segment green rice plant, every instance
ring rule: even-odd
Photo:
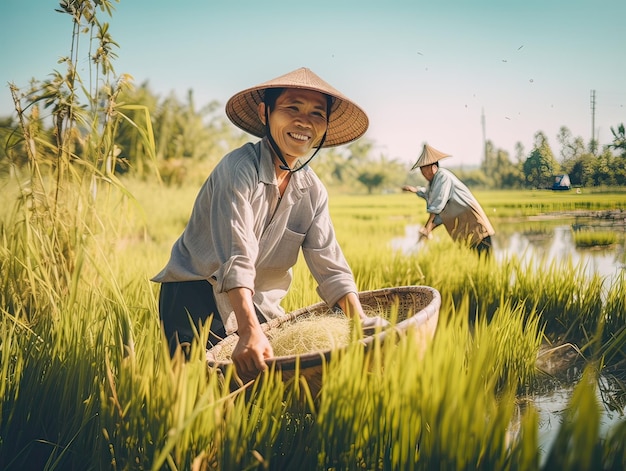
[[[97,10],[111,14],[112,2],[108,0],[94,2],[81,0],[74,2],[61,1],[59,12],[70,16],[73,27],[70,55],[62,60],[68,67],[65,77],[56,71],[52,79],[33,85],[33,89],[23,96],[14,85],[11,89],[18,118],[23,146],[16,144],[8,150],[8,154],[25,154],[27,158],[13,159],[17,162],[27,161],[27,171],[13,173],[26,178],[17,180],[18,196],[10,216],[0,225],[0,237],[5,241],[6,255],[0,262],[1,271],[11,275],[2,278],[0,289],[3,303],[13,315],[22,316],[29,322],[35,321],[35,313],[57,316],[61,299],[77,291],[72,288],[80,277],[81,266],[93,235],[101,223],[95,210],[95,203],[99,191],[105,191],[110,184],[121,185],[114,172],[118,150],[115,145],[115,129],[120,120],[129,120],[123,112],[136,107],[116,102],[118,95],[128,84],[128,77],[123,76],[114,82],[111,77],[114,42],[109,34],[108,25],[98,20]],[[76,65],[80,60],[80,40],[86,33],[96,52],[88,55],[94,80],[86,87]],[[51,137],[44,132],[39,109],[40,104],[51,111],[54,130]],[[145,128],[136,128],[146,142],[146,156],[154,155],[154,142],[148,120]],[[83,106],[80,97],[86,98],[89,106]]]
[[[525,387],[534,379],[536,371],[536,362],[543,335],[540,317],[533,312],[529,313],[523,303],[513,303],[509,300],[502,299],[500,307],[488,321],[488,316],[479,316],[473,324],[471,335],[467,342],[474,346],[473,351],[479,351],[484,344],[489,345],[492,357],[489,368],[483,374],[495,377],[497,381],[496,385],[498,389],[512,390]]]
[[[111,13],[112,1],[61,1],[60,10],[72,18],[72,45],[65,74],[56,73],[26,97],[11,88],[19,117],[21,140],[8,151],[27,155],[28,168],[16,170],[9,204],[3,205],[0,226],[0,463],[1,469],[206,469],[405,469],[539,469],[538,416],[532,407],[520,411],[516,394],[531,382],[541,335],[577,342],[596,368],[612,372],[617,382],[624,359],[624,278],[605,289],[604,280],[583,277],[580,267],[539,264],[527,266],[515,259],[497,263],[493,258],[481,258],[440,234],[409,257],[391,251],[388,240],[403,235],[407,224],[421,224],[427,217],[424,204],[404,194],[330,198],[336,231],[361,290],[416,284],[435,286],[442,294],[441,320],[434,340],[425,347],[412,333],[366,351],[355,344],[324,366],[324,385],[319,400],[313,401],[306,383],[297,378],[285,384],[278,375],[268,371],[252,382],[233,389],[235,370],[208,370],[204,355],[207,332],[202,328],[192,345],[190,360],[170,356],[158,322],[157,287],[147,279],[165,263],[170,247],[186,223],[197,188],[166,188],[138,179],[118,179],[115,169],[119,153],[115,140],[121,122],[135,129],[146,151],[139,167],[155,164],[154,140],[147,108],[119,101],[130,77],[110,80],[114,43],[105,24],[98,21],[97,12]],[[625,428],[618,424],[603,442],[598,436],[595,388],[600,380],[590,374],[580,382],[563,426],[545,465],[573,469],[580,465],[624,467]],[[537,215],[549,212],[605,209],[626,204],[625,192],[606,195],[542,192],[493,192],[477,193],[490,217]],[[293,287],[283,304],[287,311],[319,302],[314,282],[301,258],[294,270]],[[94,75],[84,82],[78,74],[79,44],[87,32]],[[39,105],[50,110],[56,133],[51,136],[42,130]]]
[[[24,355],[28,350],[24,340],[33,337],[28,337],[29,332],[29,328],[7,312],[2,309],[0,321],[0,364],[1,368],[0,373],[0,398],[2,398],[2,407],[0,407],[0,437],[4,437],[4,429],[8,423],[12,422],[14,414],[14,408],[7,406],[15,402],[20,391],[19,387],[22,375],[27,363],[27,359]],[[2,442],[0,442],[0,451],[3,447]],[[0,460],[1,465],[3,460]]]
[[[99,405],[96,392],[99,375],[94,367],[94,349],[85,347],[84,339],[97,334],[92,323],[84,317],[42,317],[37,324],[17,337],[21,351],[19,356],[20,372],[3,380],[10,381],[11,393],[3,397],[3,409],[11,411],[10,416],[2,419],[0,458],[4,469],[23,469],[31,466],[36,469],[43,469],[44,465],[54,469],[76,450],[90,450],[92,454],[96,436]],[[10,361],[15,353],[11,351],[10,345],[2,343],[2,362]]]
[[[514,258],[500,262],[480,258],[442,236],[429,241],[412,256],[394,253],[387,244],[391,233],[368,229],[368,225],[383,225],[405,211],[400,204],[381,209],[377,218],[358,218],[360,231],[353,233],[348,223],[335,226],[361,290],[423,283],[437,288],[442,295],[439,330],[426,352],[407,337],[376,347],[369,353],[356,349],[327,364],[321,401],[306,400],[306,387],[300,380],[285,384],[273,374],[233,392],[229,387],[232,370],[221,377],[206,371],[200,332],[190,361],[170,360],[161,335],[157,310],[157,286],[147,280],[165,262],[170,245],[183,228],[185,218],[146,207],[145,214],[122,197],[123,190],[99,191],[95,223],[81,237],[80,268],[72,272],[64,292],[50,287],[50,296],[35,296],[32,324],[6,310],[16,285],[13,276],[32,276],[29,270],[1,271],[3,305],[0,344],[2,403],[0,421],[0,462],[6,470],[34,462],[53,469],[308,469],[539,469],[540,445],[537,441],[537,415],[532,406],[521,411],[515,394],[533,383],[533,355],[542,335],[575,341],[588,358],[606,359],[595,364],[619,378],[617,367],[623,359],[623,281],[588,278],[579,267],[568,264],[550,266],[537,259],[529,266]],[[314,283],[301,259],[294,269],[294,282],[284,306],[287,311],[319,302]],[[601,442],[603,463],[620,463],[624,428],[617,427]],[[8,258],[29,233],[25,230],[10,232],[8,224],[0,249]],[[168,208],[167,202],[195,196],[190,189],[165,189],[157,194],[156,208]],[[132,183],[142,204],[150,199],[150,185]],[[564,435],[587,425],[577,415]],[[601,329],[603,341],[586,346]],[[191,207],[172,205],[172,213]]]
[[[495,218],[523,217],[580,211],[591,211],[620,208],[626,201],[626,194],[622,188],[616,188],[611,191],[611,198],[607,198],[607,194],[597,189],[584,189],[581,193],[573,192],[557,192],[538,190],[508,190],[504,191],[492,190],[486,191],[482,190],[476,191],[475,195],[489,216]]]
[[[604,305],[602,321],[603,324],[602,337],[605,350],[605,357],[612,362],[626,363],[626,274],[622,272],[609,287]]]
[[[468,317],[466,313],[446,315],[450,322],[441,323],[431,347],[424,353],[410,333],[395,343],[389,343],[374,349],[368,357],[358,350],[329,366],[328,373],[333,379],[325,387],[317,418],[320,429],[318,441],[320,452],[317,469],[515,469],[519,462],[536,463],[536,448],[523,449],[517,446],[509,433],[515,409],[509,392],[496,393],[498,378],[485,366],[492,361],[497,335],[486,335],[480,345],[472,343]],[[366,365],[367,375],[356,374],[362,362]],[[528,420],[521,428],[533,426]]]
[[[602,310],[602,297],[604,290],[604,281],[599,275],[587,276],[581,263],[575,267],[569,259],[560,263],[556,261],[546,262],[545,260],[533,261],[518,265],[509,295],[514,299],[522,300],[541,315],[546,335],[553,340],[570,341],[581,344],[586,344],[597,329]]]
[[[491,317],[500,304],[503,292],[506,296],[510,275],[508,271],[511,267],[505,264],[496,267],[494,258],[488,257],[477,257],[475,252],[460,244],[456,244],[448,238],[439,238],[428,242],[427,249],[417,253],[418,262],[426,276],[426,283],[437,288],[442,293],[442,297],[449,297],[458,305],[467,295],[470,303],[469,309],[472,316],[479,312]]]

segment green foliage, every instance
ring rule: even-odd
[[[115,175],[116,161],[119,151],[114,141],[115,129],[120,120],[129,119],[119,111],[126,108],[115,101],[128,82],[127,75],[113,82],[111,60],[115,55],[111,50],[115,44],[108,32],[108,25],[97,20],[97,10],[111,14],[112,5],[110,1],[93,2],[82,0],[73,2],[63,1],[59,12],[71,16],[73,27],[70,55],[61,61],[67,65],[67,73],[63,75],[56,71],[49,80],[34,84],[29,93],[22,97],[15,86],[11,87],[18,118],[21,141],[11,141],[10,156],[26,151],[26,158],[12,159],[12,164],[24,164],[26,168],[19,168],[10,174],[16,178],[18,198],[10,203],[13,211],[0,227],[0,235],[6,242],[6,256],[0,262],[3,272],[11,275],[2,279],[2,301],[8,312],[28,323],[36,320],[32,313],[46,311],[51,317],[60,315],[59,306],[62,300],[74,301],[84,262],[88,257],[93,235],[103,227],[95,209],[99,191],[106,193],[110,184],[121,186]],[[93,64],[88,82],[78,74],[76,64],[81,62],[81,40],[85,35],[89,40],[88,60]],[[50,133],[42,132],[43,123],[39,113],[39,104],[51,110],[52,128]],[[145,119],[146,128],[137,128],[149,150],[154,148],[149,119]],[[97,89],[90,89],[85,83],[103,85]],[[27,115],[24,110],[29,107],[32,111]],[[126,109],[142,107],[127,105]]]
[[[621,123],[615,128],[611,127],[611,131],[614,139],[613,143],[608,146],[619,151],[622,157],[626,157],[626,129],[623,123]]]
[[[485,151],[485,155],[480,167],[488,182],[487,188],[518,188],[522,186],[523,176],[519,165],[514,164],[510,161],[508,153],[500,149],[496,149],[491,141],[487,141]],[[470,185],[471,181],[466,181],[466,184]]]
[[[593,162],[593,172],[591,178],[591,180],[595,186],[603,186],[622,185],[626,184],[626,158],[615,156],[608,150],[604,150]]]
[[[543,133],[539,132],[535,136],[535,146],[530,155],[523,164],[523,169],[527,186],[531,188],[551,188],[554,177],[559,171],[559,166],[554,157],[546,137]]]

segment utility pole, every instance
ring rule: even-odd
[[[595,125],[595,115],[596,95],[596,91],[591,89],[591,95],[590,100],[592,120],[592,129],[591,136],[590,149],[591,153],[595,155],[597,144],[596,146]]]

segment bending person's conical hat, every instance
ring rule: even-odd
[[[442,152],[432,147],[427,144],[425,144],[422,152],[418,159],[411,169],[412,170],[421,167],[433,164],[444,158],[451,156]]]
[[[263,101],[266,89],[273,88],[293,88],[317,91],[330,96],[333,100],[326,137],[323,147],[330,147],[348,143],[357,139],[365,133],[369,125],[369,121],[367,115],[359,106],[307,68],[300,68],[291,72],[238,93],[229,99],[226,105],[226,113],[228,117],[236,126],[257,137],[263,137],[266,132],[266,128],[259,118],[257,110],[258,104]]]

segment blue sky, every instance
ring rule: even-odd
[[[151,90],[164,97],[172,91],[182,98],[193,88],[198,106],[217,99],[223,106],[231,94],[305,65],[356,102],[369,114],[370,128],[365,136],[375,142],[378,153],[410,163],[415,162],[424,142],[453,155],[447,166],[479,164],[483,147],[483,112],[486,138],[513,156],[515,143],[520,141],[529,153],[535,132],[543,130],[556,154],[559,148],[556,136],[561,125],[588,141],[592,133],[591,90],[595,90],[595,131],[601,145],[612,142],[610,128],[626,121],[626,40],[623,32],[626,4],[623,0],[437,0],[320,0],[313,2],[238,0],[120,0],[111,18],[101,15],[120,47],[114,66],[117,74],[129,73],[138,85],[148,80]],[[71,26],[70,17],[56,12],[57,0],[1,0],[0,5],[0,116],[13,112],[8,81],[25,88],[32,77],[44,80],[53,69],[65,70],[56,61],[69,53]]]

